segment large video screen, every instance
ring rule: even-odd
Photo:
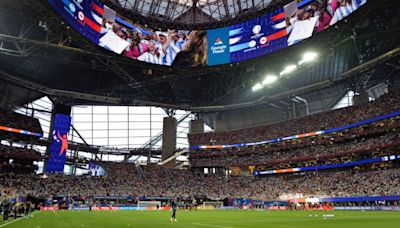
[[[71,26],[94,43],[111,51],[131,59],[159,65],[192,67],[209,66],[232,63],[259,57],[297,43],[322,31],[346,17],[368,1],[366,0],[312,0],[294,1],[275,11],[249,21],[222,28],[207,30],[195,30],[191,31],[181,30],[173,30],[159,31],[121,17],[116,12],[97,0],[48,0],[55,10],[66,19]]]
[[[104,168],[101,166],[93,162],[89,162],[89,167],[90,175],[93,176],[104,176],[106,174]]]
[[[223,28],[208,30],[208,65],[210,66],[243,61],[261,56],[295,44],[320,32],[346,17],[361,6],[368,0],[306,0],[300,2],[294,1],[275,11],[249,21]]]
[[[241,61],[261,56],[265,54],[270,53],[282,48],[287,47],[287,36],[285,24],[279,28],[279,25],[285,22],[285,16],[282,8],[280,10],[246,22],[219,29],[209,30],[207,35],[208,39],[208,65],[215,65]]]
[[[192,66],[192,67],[203,66],[207,65],[207,54],[206,31],[195,31],[176,30],[158,31],[136,23],[131,22],[126,19],[122,19],[117,13],[97,0],[49,0],[49,2],[57,12],[65,18],[71,26],[94,43],[111,51],[124,56],[133,60],[137,60],[159,65]]]

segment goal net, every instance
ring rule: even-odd
[[[152,207],[156,208],[158,204],[159,207],[161,207],[161,201],[138,201],[137,207]]]
[[[223,206],[223,202],[221,201],[207,201],[203,202],[204,209],[205,208],[218,208]]]

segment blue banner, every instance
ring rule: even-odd
[[[315,171],[320,170],[331,169],[349,167],[362,165],[367,164],[383,162],[398,160],[400,159],[400,155],[391,155],[389,156],[385,156],[376,158],[361,160],[348,162],[344,163],[334,164],[325,165],[313,166],[304,167],[296,168],[281,169],[275,170],[259,171],[255,171],[253,174],[254,176],[268,174],[274,174],[289,173],[305,171]]]
[[[52,135],[52,142],[50,146],[50,156],[47,161],[46,172],[50,172],[52,173],[59,172],[63,172],[66,159],[66,155],[68,148],[68,136],[71,124],[71,117],[66,115],[60,114],[56,114],[54,120],[53,130]]]
[[[222,28],[210,30],[209,29],[207,33],[208,47],[208,65],[212,65],[225,64],[230,62],[229,41],[229,28],[225,27],[227,28]]]
[[[400,207],[398,206],[336,206],[335,205],[334,210],[345,210],[362,211],[400,211]]]
[[[339,197],[323,198],[319,201],[322,202],[359,202],[378,201],[398,201],[400,200],[400,196],[396,195],[392,195],[394,196],[371,196],[353,197]]]

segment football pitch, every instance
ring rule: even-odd
[[[177,222],[170,222],[170,211],[98,211],[94,212],[82,211],[71,211],[41,212],[35,213],[33,218],[20,218],[16,220],[12,219],[5,223],[0,221],[0,227],[11,228],[17,227],[26,228],[30,227],[35,228],[69,228],[73,227],[82,228],[93,228],[108,227],[112,228],[127,227],[147,227],[151,228],[158,227],[166,227],[185,228],[189,227],[200,228],[220,228],[259,227],[284,228],[294,227],[297,228],[322,227],[326,228],[333,227],[366,228],[389,228],[400,227],[400,212],[379,212],[357,211],[334,211],[328,212],[316,211],[257,211],[253,210],[245,211],[227,211],[217,210],[213,211],[177,211]],[[324,219],[323,215],[334,215],[334,217]]]

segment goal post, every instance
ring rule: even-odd
[[[222,201],[204,201],[203,203],[203,207],[206,208],[219,208],[224,206],[222,205],[224,205]]]
[[[161,209],[161,201],[138,201],[137,206],[138,207],[157,207],[157,204]]]

